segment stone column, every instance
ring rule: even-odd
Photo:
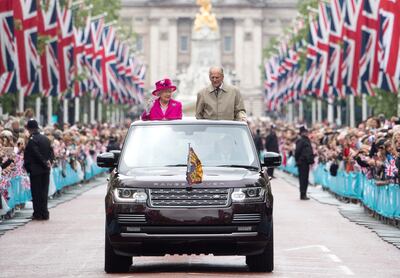
[[[244,31],[243,27],[244,21],[243,19],[235,19],[235,35],[234,42],[235,54],[235,67],[237,75],[238,78],[242,78],[245,72],[244,71],[244,57],[243,53],[244,35]]]
[[[169,52],[168,59],[169,57],[168,68],[169,75],[168,77],[172,78],[172,76],[176,74],[177,70],[178,58],[178,33],[177,22],[177,18],[169,18],[168,21],[168,43],[169,47],[168,48]]]
[[[159,77],[159,56],[161,49],[160,50],[160,45],[159,38],[160,40],[159,23],[159,19],[158,17],[156,18],[150,18],[149,23],[150,21],[150,64],[151,66],[149,70],[150,70],[150,84],[153,84]]]

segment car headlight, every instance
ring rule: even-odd
[[[148,197],[144,189],[121,188],[120,188],[116,188],[115,190],[114,188],[114,196],[116,201],[119,202],[143,203],[146,203]]]
[[[262,201],[264,200],[265,192],[264,188],[258,187],[251,187],[247,188],[235,188],[231,195],[232,202],[257,202]]]

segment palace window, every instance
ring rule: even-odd
[[[231,53],[233,50],[233,41],[232,36],[231,36],[227,35],[229,36],[224,36],[223,45],[223,51],[226,53]]]
[[[189,50],[189,39],[187,35],[181,35],[179,38],[179,52],[183,53],[187,53]]]
[[[143,36],[141,35],[137,35],[136,38],[136,50],[139,52],[143,52]]]

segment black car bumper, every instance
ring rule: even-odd
[[[226,255],[253,255],[262,253],[270,239],[272,228],[272,209],[265,208],[265,203],[247,204],[234,204],[225,208],[167,209],[151,208],[145,205],[129,205],[115,203],[108,207],[106,217],[106,230],[108,238],[115,252],[120,255],[133,256],[158,256],[168,254],[203,254]],[[249,216],[259,215],[258,219],[245,218]]]

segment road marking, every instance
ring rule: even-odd
[[[293,251],[305,249],[312,248],[320,248],[321,250],[322,251],[328,253],[326,252],[330,252],[330,251],[326,246],[322,245],[307,245],[309,246],[304,246],[295,248],[285,249],[285,251]]]
[[[339,267],[346,275],[353,276],[355,275],[354,272],[353,272],[346,266],[339,266]]]
[[[332,261],[335,262],[339,263],[342,262],[340,258],[333,254],[327,254],[328,257],[331,258]]]

